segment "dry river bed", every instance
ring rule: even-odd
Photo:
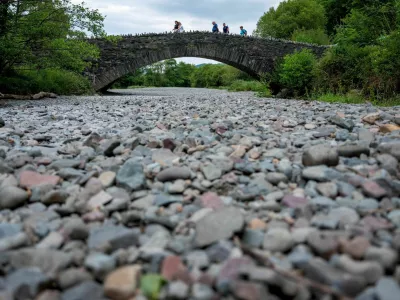
[[[290,100],[257,98],[251,93],[231,93],[219,90],[169,88],[122,91],[122,95],[71,97],[33,101],[11,101],[0,109],[0,299],[70,300],[187,299],[199,300],[236,299],[321,299],[400,300],[400,114],[399,107],[379,108],[368,105],[346,105]]]

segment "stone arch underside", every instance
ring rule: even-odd
[[[257,67],[258,61],[250,57],[245,53],[232,48],[230,49],[226,47],[216,47],[212,51],[209,46],[207,49],[202,49],[205,47],[197,47],[194,49],[188,49],[185,47],[184,49],[174,48],[176,49],[167,48],[161,51],[147,51],[135,56],[131,58],[127,57],[126,61],[112,67],[105,72],[96,77],[95,86],[94,86],[97,91],[109,87],[120,78],[141,68],[164,60],[183,57],[195,57],[209,59],[229,65],[238,69],[248,74],[253,77],[258,78]]]
[[[295,43],[290,41],[244,37],[232,35],[216,34],[205,32],[195,32],[191,33],[171,34],[153,34],[133,36],[124,36],[116,43],[111,43],[104,39],[89,40],[100,48],[100,58],[97,62],[96,67],[87,73],[91,77],[94,90],[103,90],[120,78],[142,67],[167,59],[183,57],[196,57],[210,59],[230,65],[255,77],[273,70],[276,60],[285,55],[304,48],[308,48],[320,57],[327,47],[307,44]]]

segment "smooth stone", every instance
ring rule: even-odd
[[[5,280],[5,286],[7,290],[12,295],[14,295],[15,299],[27,299],[35,297],[37,295],[41,288],[47,285],[50,286],[51,284],[51,280],[49,277],[42,273],[40,269],[36,267],[29,267],[27,268],[23,268],[16,270],[12,273],[7,276]]]
[[[61,296],[61,300],[71,300],[94,299],[103,299],[104,293],[103,288],[100,284],[96,283],[93,281],[86,281],[76,286],[70,288],[64,291],[64,292]]]
[[[173,181],[179,179],[190,179],[191,177],[191,172],[189,168],[185,167],[171,167],[164,170],[157,174],[157,179],[162,182]]]
[[[135,191],[140,189],[144,186],[145,182],[145,177],[142,164],[138,161],[133,158],[126,161],[119,170],[116,177],[116,181],[118,185],[130,191]]]
[[[222,176],[222,170],[213,164],[209,163],[210,164],[204,165],[201,168],[201,170],[206,178],[208,180],[212,181],[218,179]]]
[[[141,274],[142,267],[138,265],[131,265],[119,268],[108,275],[105,281],[104,286],[104,292],[106,296],[112,299],[128,300],[135,295],[136,289],[139,284],[139,278]]]
[[[352,145],[343,145],[338,147],[338,150],[339,156],[348,157],[360,157],[360,155],[364,154],[368,156],[370,155],[370,151],[369,147],[366,146],[361,144],[354,144]]]
[[[171,282],[168,286],[167,292],[167,296],[171,299],[187,299],[187,298],[189,294],[189,286],[185,283],[182,281],[173,281],[175,282]]]
[[[116,173],[111,171],[107,171],[100,174],[99,179],[102,184],[102,185],[104,188],[108,188],[108,187],[112,186],[115,181],[116,177]]]
[[[116,266],[116,261],[114,257],[100,253],[90,253],[86,258],[84,264],[86,268],[94,274],[95,278],[99,279],[100,280],[104,279],[106,275],[112,271]]]
[[[306,150],[303,154],[302,161],[303,165],[308,167],[321,165],[332,166],[336,166],[339,162],[339,157],[337,149],[331,147],[326,145],[316,145]]]
[[[7,187],[2,187],[0,190],[0,209],[13,209],[18,207],[22,205],[29,199],[29,195],[26,191],[14,186],[5,186]]]
[[[382,277],[378,282],[375,289],[376,289],[376,294],[379,300],[397,300],[399,295],[400,295],[400,285],[396,281],[389,277]]]
[[[72,263],[72,255],[61,251],[50,249],[39,249],[28,248],[19,250],[10,253],[10,265],[17,269],[27,267],[38,267],[43,272],[47,274],[56,274],[67,267]]]
[[[198,247],[203,247],[211,244],[219,240],[230,238],[234,232],[241,230],[244,224],[244,219],[242,214],[240,210],[236,208],[232,207],[225,207],[213,212],[209,213],[204,217],[199,220],[196,224],[196,230],[195,245]]]
[[[53,185],[57,185],[60,180],[60,176],[50,175],[43,175],[39,173],[31,171],[24,171],[20,173],[19,178],[19,185],[23,188],[31,188],[38,185],[49,184]]]
[[[74,218],[69,220],[64,224],[63,229],[63,233],[71,239],[74,240],[86,240],[89,234],[89,230],[85,223],[80,219],[78,218]]]
[[[256,248],[260,247],[263,243],[264,239],[264,234],[261,230],[253,229],[246,229],[243,235],[242,242],[246,245],[252,247],[256,247]]]
[[[274,252],[285,252],[291,248],[293,244],[293,239],[291,234],[287,229],[281,228],[270,228],[266,233],[264,237],[263,246],[264,249]]]
[[[137,246],[139,241],[139,232],[121,225],[110,225],[103,225],[97,228],[93,228],[90,232],[89,237],[87,243],[89,248],[98,250],[109,249],[112,251],[122,248],[128,248],[132,246]]]
[[[72,287],[85,281],[92,280],[92,276],[83,268],[70,268],[58,274],[58,282],[61,289],[64,290]]]

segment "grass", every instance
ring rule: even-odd
[[[365,103],[365,99],[359,95],[347,94],[346,95],[329,93],[325,93],[316,97],[316,100],[331,103],[335,103],[356,104],[360,104]]]
[[[368,99],[359,94],[350,92],[346,94],[341,94],[327,93],[319,95],[313,96],[312,99],[317,99],[315,100],[331,103],[355,104],[365,104],[367,101],[371,103],[375,106],[387,107],[396,106],[400,106],[400,97],[379,100],[375,99]]]
[[[236,80],[226,89],[229,91],[237,92],[244,91],[252,91],[257,93],[257,96],[262,97],[267,97],[271,96],[271,94],[266,84],[263,83],[259,81],[255,81]]]

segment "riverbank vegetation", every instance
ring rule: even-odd
[[[0,92],[26,94],[42,91],[49,91],[62,94],[80,93],[86,93],[90,91],[90,85],[88,81],[83,75],[84,70],[92,64],[90,63],[100,55],[96,47],[85,41],[88,36],[106,36],[103,27],[104,17],[96,10],[89,9],[82,4],[74,4],[69,0],[44,0],[40,1],[28,0],[2,0],[0,4]]]
[[[346,101],[363,98],[375,103],[400,103],[400,0],[291,0],[282,2],[276,9],[272,8],[261,17],[254,34],[262,37],[271,36],[278,38],[286,38],[290,37],[295,41],[332,45],[322,58],[318,59],[311,54],[304,51],[288,56],[277,66],[276,74],[271,76],[270,85],[274,87],[274,94],[284,93],[286,96],[311,97],[315,95],[333,95],[337,98]],[[318,96],[324,99],[333,97]]]
[[[175,67],[176,62],[170,61],[171,66],[162,63],[140,70],[141,74],[134,74],[133,78],[140,78],[141,85],[162,86],[223,87],[231,90],[254,90],[258,92],[265,81],[262,95],[268,95],[268,91],[278,97],[288,97],[314,99],[333,102],[358,103],[369,101],[375,104],[400,104],[400,0],[287,0],[280,3],[277,8],[272,8],[259,19],[254,35],[262,37],[272,37],[292,40],[296,42],[316,43],[322,45],[330,45],[323,57],[317,58],[312,53],[305,50],[287,56],[276,64],[276,71],[272,74],[265,74],[263,83],[257,83],[245,74],[233,68],[222,65],[204,65],[196,67],[181,63]],[[177,83],[170,76],[174,71],[177,77]]]
[[[276,62],[276,70],[271,74],[263,74],[261,82],[234,68],[221,64],[195,66],[171,59],[137,70],[114,83],[115,88],[126,88],[131,86],[224,88],[233,91],[253,91],[262,96],[288,97],[332,101],[340,101],[344,103],[369,101],[378,104],[400,103],[400,0],[287,0],[270,9],[258,20],[253,36],[272,37],[330,46],[324,55],[320,58],[305,50],[291,54]],[[69,0],[2,0],[0,4],[0,92],[26,94],[44,91],[66,94],[92,93],[90,83],[83,74],[99,56],[99,50],[84,39],[90,36],[106,37],[103,27],[104,17],[97,11],[86,7],[82,4],[75,5]]]

